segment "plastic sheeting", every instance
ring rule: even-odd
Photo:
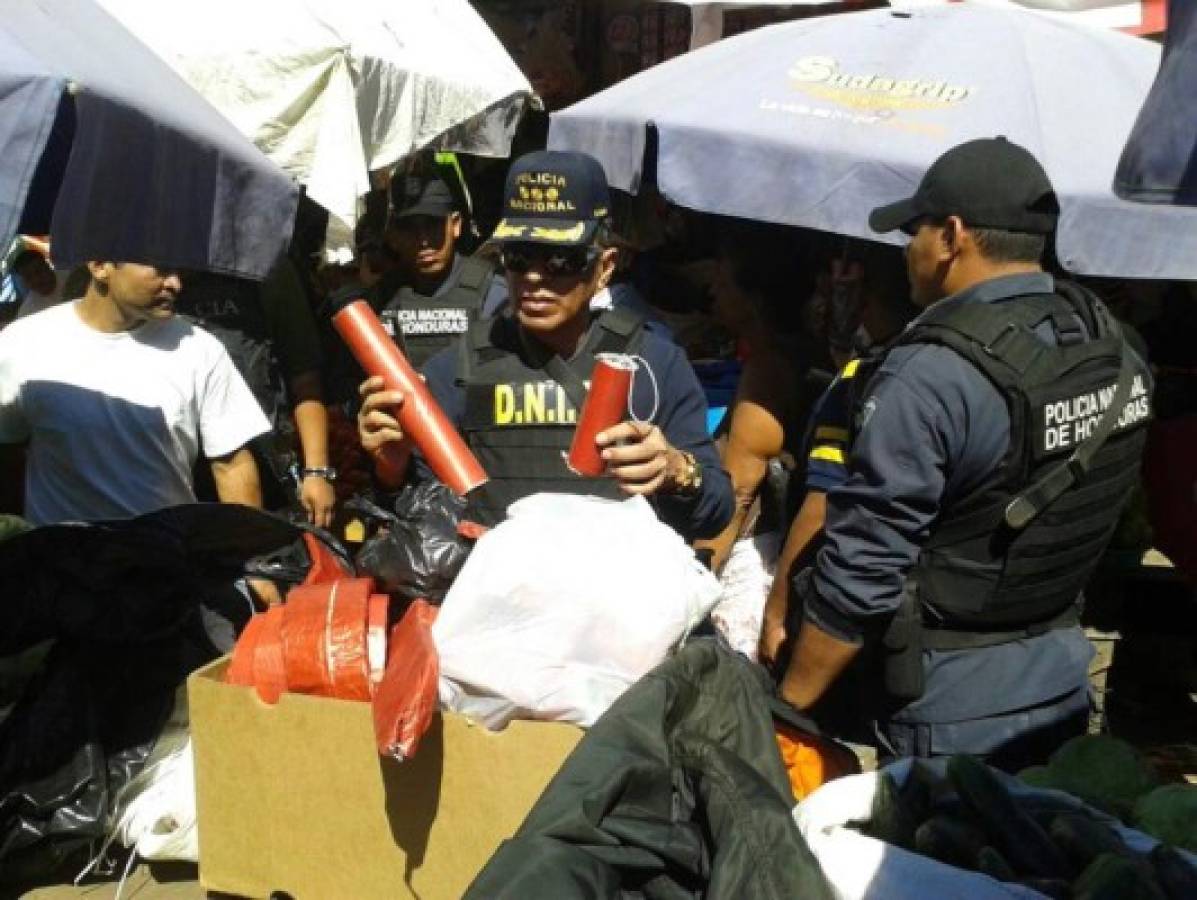
[[[359,514],[369,522],[380,526],[358,551],[356,563],[362,573],[374,576],[385,590],[408,600],[423,599],[438,605],[442,601],[464,564],[473,546],[473,541],[461,533],[462,516],[466,513],[467,502],[438,481],[430,480],[405,487],[391,503],[392,513],[360,497],[350,501],[347,508]]]
[[[421,0],[415,3],[380,0],[190,0],[184,3],[146,3],[142,0],[99,0],[111,12],[158,53],[275,162],[306,185],[308,195],[331,213],[329,246],[351,247],[352,229],[370,185],[369,175],[436,141],[439,147],[487,156],[507,156],[513,131],[532,88],[489,28],[465,0]]]
[[[117,795],[143,767],[174,704],[176,692],[188,673],[219,655],[202,616],[213,591],[243,572],[248,558],[296,541],[301,530],[276,517],[244,507],[200,503],[168,509],[121,522],[57,525],[34,529],[0,544],[0,656],[19,654],[50,641],[49,653],[29,669],[12,706],[0,712],[0,885],[42,873],[104,837],[114,816]],[[249,616],[248,602],[241,597],[243,615]]]

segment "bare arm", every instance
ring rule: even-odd
[[[723,463],[731,478],[735,499],[735,505],[731,521],[716,538],[696,544],[701,548],[711,548],[714,552],[712,566],[716,572],[721,570],[731,552],[731,548],[740,534],[766,474],[769,460],[780,453],[784,434],[781,424],[770,410],[751,402],[741,402],[734,409],[731,429],[724,454]]]
[[[756,364],[746,369],[732,411],[732,419],[722,461],[731,478],[735,501],[732,519],[718,536],[708,541],[698,542],[696,546],[713,550],[712,568],[717,572],[721,570],[742,530],[766,474],[769,460],[782,453],[785,435],[782,412],[792,392],[793,373],[788,365]]]
[[[803,711],[815,704],[855,657],[860,650],[860,645],[843,641],[829,635],[807,620],[802,623],[788,667],[780,685],[780,694],[785,701]]]
[[[222,503],[241,504],[261,509],[263,504],[260,479],[256,462],[247,445],[226,456],[212,459],[210,463],[217,495]]]
[[[303,468],[322,468],[328,466],[328,416],[323,401],[322,383],[318,371],[310,371],[291,377],[289,385],[294,402],[294,414],[301,450]],[[331,523],[335,498],[334,488],[328,480],[318,476],[309,476],[300,480],[300,500],[312,524],[327,528]]]
[[[779,648],[786,638],[785,623],[791,600],[791,577],[796,561],[805,554],[815,538],[823,529],[826,513],[826,495],[823,491],[809,490],[791,526],[780,555],[765,607],[758,654],[762,662],[771,667],[776,664]]]

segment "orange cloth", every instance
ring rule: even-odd
[[[800,801],[828,781],[845,776],[859,773],[860,767],[855,755],[837,743],[808,734],[781,722],[775,722],[776,738],[783,762],[787,771],[795,801]]]

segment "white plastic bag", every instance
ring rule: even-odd
[[[624,690],[656,665],[710,610],[720,595],[719,584],[675,531],[660,522],[643,497],[620,501],[560,494],[536,494],[511,505],[505,521],[481,538],[447,595],[432,630],[441,663],[441,704],[499,729],[514,717],[592,724]]]
[[[923,900],[930,897],[965,897],[969,900],[1009,900],[1013,898],[1043,898],[1040,893],[1025,886],[1001,882],[980,873],[963,870],[872,838],[844,826],[849,822],[869,819],[880,774],[876,772],[837,779],[825,784],[795,807],[794,818],[839,900]],[[1125,827],[1119,821],[1085,806],[1080,800],[1064,792],[1034,788],[1013,777],[995,772],[1013,796],[1048,796],[1084,809],[1115,830],[1129,847],[1145,854],[1158,842],[1142,832]],[[884,768],[901,787],[912,769],[912,760],[902,760]]]
[[[779,532],[768,532],[735,541],[720,576],[722,597],[711,613],[712,622],[733,649],[756,662],[764,610],[775,572],[778,554],[781,548],[782,536]]]
[[[158,761],[145,771],[146,780],[139,785],[140,791],[128,800],[115,826],[116,839],[123,845],[134,850],[139,857],[152,861],[176,860],[198,862],[197,818],[193,751],[191,740],[189,736],[183,745]]]

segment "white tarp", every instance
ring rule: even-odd
[[[153,3],[142,0],[100,0],[101,4],[162,57],[270,158],[305,185],[309,196],[331,213],[329,245],[347,247],[372,171],[388,167],[414,151],[430,145],[487,156],[506,156],[521,109],[531,94],[531,86],[483,20],[465,0],[199,0]]]

